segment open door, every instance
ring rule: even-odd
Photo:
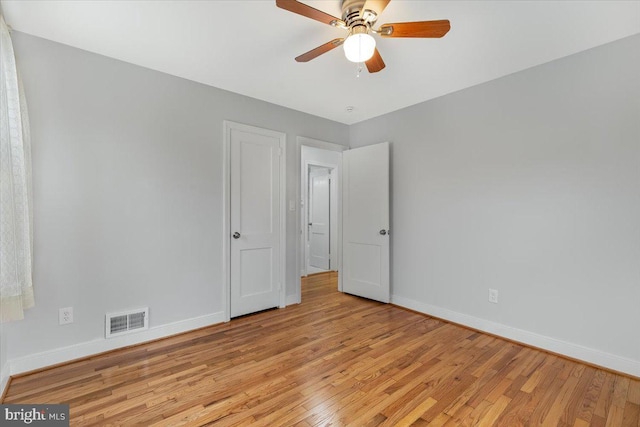
[[[389,143],[383,143],[354,149],[343,152],[343,292],[387,303],[390,301],[389,252]]]

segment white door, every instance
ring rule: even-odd
[[[314,268],[322,270],[330,270],[330,186],[329,171],[325,169],[310,172],[309,189],[309,265]]]
[[[230,150],[230,318],[278,306],[280,305],[280,290],[283,273],[281,269],[281,232],[283,211],[281,193],[281,154],[284,136],[278,133],[242,125],[230,124],[227,128]]]
[[[389,269],[389,143],[382,143],[345,151],[343,155],[343,291],[352,294],[384,302],[389,302],[390,296]]]

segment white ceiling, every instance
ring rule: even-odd
[[[640,1],[418,1],[392,0],[377,23],[445,19],[451,20],[451,31],[442,39],[378,39],[378,48],[388,67],[376,74],[364,73],[357,79],[355,64],[348,62],[340,47],[307,63],[295,63],[294,57],[334,38],[343,36],[344,31],[278,8],[274,0],[234,1],[111,1],[1,0],[6,22],[16,30],[163,72],[344,123],[351,124],[440,96],[640,32]],[[340,0],[305,1],[304,2],[340,18]],[[346,111],[346,106],[354,106],[352,113]]]

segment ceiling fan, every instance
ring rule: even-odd
[[[376,29],[372,28],[379,17],[391,0],[342,0],[342,20],[296,0],[276,0],[276,6],[289,11],[348,31],[348,35],[344,38],[337,38],[313,49],[295,58],[296,62],[307,62],[343,44],[347,60],[360,63],[364,62],[369,72],[374,73],[378,72],[385,68],[385,64],[375,45],[375,40],[371,34],[377,34],[384,37],[441,38],[450,30],[450,22],[446,20],[423,21],[383,24]]]

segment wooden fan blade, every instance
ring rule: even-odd
[[[444,36],[450,29],[450,22],[447,20],[436,20],[434,21],[424,21],[400,23],[395,23],[383,24],[379,29],[380,35],[384,37],[407,37],[430,38],[439,38]]]
[[[361,13],[361,17],[365,10],[370,10],[375,11],[378,17],[384,10],[387,6],[391,0],[366,0],[362,8]]]
[[[380,54],[377,48],[376,48],[372,57],[365,63],[369,72],[371,73],[375,73],[380,71],[385,68],[386,65],[382,59]]]
[[[335,48],[343,44],[344,40],[343,38],[337,38],[305,53],[295,58],[296,62],[307,62]]]
[[[295,0],[276,0],[276,5],[281,8],[300,15],[322,22],[327,24],[332,25],[332,22],[337,23],[343,23],[343,21],[333,16],[307,5]]]

